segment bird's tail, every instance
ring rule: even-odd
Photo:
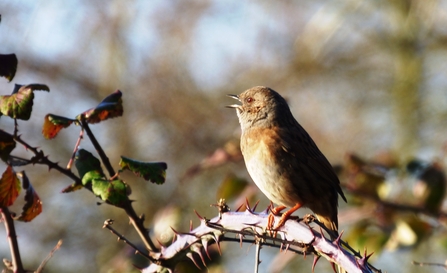
[[[337,214],[335,214],[335,217],[329,217],[316,214],[317,219],[330,231],[329,235],[330,235],[331,240],[333,240],[337,239],[339,235],[338,230],[338,223]],[[337,272],[340,273],[346,273],[346,272],[341,266],[337,264]]]
[[[335,240],[339,235],[338,230],[338,222],[336,214],[334,219],[334,217],[329,217],[316,214],[316,216],[319,222],[321,222],[326,228],[330,230],[330,233],[329,233],[331,240]]]

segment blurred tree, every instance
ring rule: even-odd
[[[202,214],[215,214],[209,204],[213,203],[222,181],[231,173],[239,177],[248,178],[243,162],[233,162],[208,169],[180,183],[180,179],[190,167],[194,166],[238,134],[238,124],[233,112],[223,107],[228,103],[224,94],[237,93],[256,85],[267,85],[282,93],[288,100],[295,115],[332,162],[344,165],[344,154],[354,152],[364,158],[373,158],[380,151],[392,151],[401,167],[412,156],[432,161],[436,156],[445,163],[443,147],[447,133],[446,52],[446,1],[278,1],[274,2],[204,1],[113,1],[106,3],[85,0],[36,2],[24,1],[1,1],[0,48],[1,53],[16,53],[19,63],[15,81],[19,83],[40,82],[47,84],[53,90],[51,98],[36,98],[31,127],[22,129],[25,137],[40,134],[43,117],[49,112],[68,115],[93,106],[105,95],[118,88],[124,92],[124,116],[119,120],[92,128],[105,139],[111,159],[123,155],[144,160],[163,160],[170,165],[166,184],[156,190],[129,182],[134,190],[136,210],[145,213],[149,223],[160,210],[168,206],[179,209],[176,230],[186,230],[190,219],[196,219],[192,209],[200,210]],[[41,197],[48,210],[36,220],[35,227],[18,227],[24,241],[50,249],[61,238],[69,238],[58,255],[71,255],[84,262],[66,266],[65,261],[54,259],[49,265],[48,272],[68,272],[108,270],[106,265],[122,248],[109,246],[110,236],[99,228],[105,218],[122,218],[121,214],[101,205],[97,211],[87,211],[78,204],[78,198],[94,203],[95,199],[82,192],[67,197],[58,193],[69,183],[53,172],[48,175],[37,170],[41,178],[33,186],[43,188]],[[413,257],[444,260],[445,248],[428,239],[412,251],[377,256],[382,269],[395,272],[417,272],[409,263]],[[35,145],[45,147],[53,160],[63,162],[70,157],[77,133],[68,130],[50,144],[43,138],[35,137]],[[73,223],[73,214],[90,224],[90,234],[81,237],[77,223]],[[387,180],[383,184],[399,193],[404,183]],[[238,254],[223,257],[222,261],[231,272],[232,266]],[[349,204],[341,209],[341,218],[356,215]],[[23,246],[23,256],[33,256],[35,245]],[[291,272],[302,263],[301,259],[286,267],[283,272]],[[0,82],[3,94],[8,93],[11,85],[5,80]],[[340,222],[343,230],[360,218],[352,217],[350,221]],[[116,224],[119,229],[133,233],[125,222]],[[388,260],[397,258],[401,262],[399,269]],[[261,207],[269,202],[260,194]],[[29,177],[36,171],[26,168]],[[6,119],[0,119],[0,126],[7,124]],[[395,201],[399,201],[402,195],[394,195]],[[0,254],[6,251],[0,243]]]

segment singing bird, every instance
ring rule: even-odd
[[[346,199],[341,189],[339,180],[328,160],[322,153],[309,135],[293,116],[285,99],[279,94],[270,88],[259,86],[247,90],[239,95],[227,95],[238,100],[242,104],[234,104],[227,107],[236,109],[242,131],[241,140],[241,149],[247,169],[252,179],[263,193],[272,201],[280,206],[272,209],[272,213],[277,215],[287,207],[291,207],[282,216],[273,229],[277,229],[282,226],[292,213],[301,207],[308,207],[314,212],[318,220],[334,233],[329,235],[334,238],[338,235],[338,194],[346,203]],[[273,217],[270,217],[269,225],[270,229],[273,224]]]

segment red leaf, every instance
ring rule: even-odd
[[[94,108],[88,110],[84,112],[76,117],[79,121],[82,115],[87,122],[91,124],[98,123],[107,119],[122,116],[123,112],[122,98],[122,91],[118,90],[108,96],[100,103]]]
[[[51,114],[47,114],[44,119],[44,122],[42,130],[42,134],[43,134],[45,138],[50,139],[54,138],[62,128],[66,128],[72,124],[74,120],[67,118]]]
[[[17,175],[22,176],[22,180],[23,188],[26,190],[25,199],[26,202],[22,210],[22,213],[17,217],[15,219],[26,222],[28,222],[32,220],[42,212],[42,203],[39,197],[32,186],[29,180],[24,171],[22,172]]]
[[[16,173],[13,170],[11,166],[8,166],[4,173],[3,174],[0,181],[0,207],[7,207],[13,204],[20,192],[21,188],[20,181],[17,177]]]

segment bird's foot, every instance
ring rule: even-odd
[[[291,216],[291,214],[301,207],[301,204],[296,204],[295,206],[285,212],[285,213],[281,214],[281,211],[285,209],[287,207],[283,206],[278,206],[271,209],[271,213],[269,214],[268,219],[267,230],[269,230],[272,237],[276,237],[277,232],[285,223],[288,219],[296,219],[299,217]],[[281,217],[277,224],[273,226],[275,220],[274,216],[278,216],[281,215]]]

